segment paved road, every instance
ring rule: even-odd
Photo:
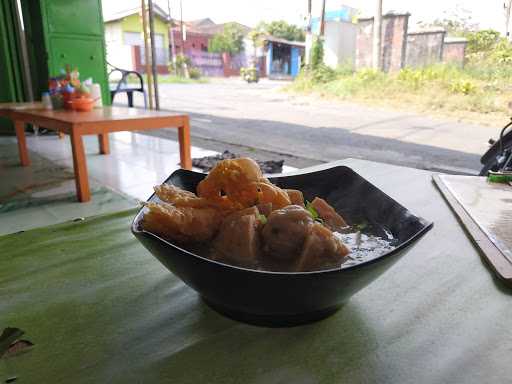
[[[352,103],[321,100],[312,97],[294,96],[280,90],[284,83],[267,81],[250,85],[238,80],[215,81],[205,84],[163,84],[160,88],[162,109],[189,112],[192,118],[192,134],[198,141],[211,141],[218,150],[222,150],[223,143],[241,145],[271,152],[282,153],[316,161],[329,161],[350,157],[378,161],[424,169],[474,173],[480,168],[479,157],[486,150],[488,137],[496,136],[498,129],[446,120],[434,119],[400,111],[372,108]],[[174,130],[163,134],[174,137]]]

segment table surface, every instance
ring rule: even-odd
[[[134,108],[120,107],[111,107],[107,106],[95,109],[89,112],[81,112],[69,110],[47,110],[39,108],[31,109],[28,107],[16,106],[7,106],[3,107],[0,103],[0,109],[10,110],[19,114],[24,114],[36,117],[41,117],[66,123],[74,124],[79,123],[91,123],[128,120],[163,118],[182,117],[185,115],[166,111],[160,111]]]
[[[342,161],[414,212],[435,223],[434,228],[421,239],[412,250],[376,281],[358,293],[335,315],[320,322],[295,328],[273,329],[250,326],[224,318],[205,305],[194,291],[169,272],[134,239],[129,230],[134,210],[0,237],[0,324],[18,327],[26,331],[24,337],[36,344],[31,351],[8,359],[0,359],[0,380],[16,375],[24,383],[45,382],[98,383],[156,382],[191,383],[506,383],[512,378],[511,350],[512,293],[490,273],[444,201],[432,184],[429,172],[351,159]]]
[[[40,102],[10,102],[8,103],[0,103],[0,110],[14,110],[33,109],[42,109],[44,105]]]

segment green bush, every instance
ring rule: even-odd
[[[311,65],[312,69],[314,69],[323,64],[324,53],[323,42],[321,37],[318,37],[314,42],[311,49]]]
[[[201,77],[201,71],[198,69],[200,68],[192,67],[188,69],[190,79],[200,79]]]
[[[423,86],[424,80],[421,71],[416,70],[409,68],[403,68],[398,72],[397,79],[403,83],[408,88],[416,90]]]
[[[466,95],[472,94],[476,92],[477,88],[477,86],[472,82],[468,80],[455,80],[450,84],[449,88],[452,93],[460,93]]]
[[[244,47],[244,41],[245,32],[241,26],[236,23],[233,22],[224,24],[223,30],[219,33],[215,34],[212,39],[209,40],[208,47],[209,52],[234,54],[238,53],[242,51]]]
[[[336,71],[324,64],[320,64],[316,68],[312,70],[312,77],[315,82],[320,83],[326,83],[335,79],[336,77]]]
[[[493,76],[502,76],[505,72],[507,77],[510,77],[510,64],[512,64],[512,45],[508,39],[500,36],[499,32],[492,30],[484,30],[467,34],[468,44],[466,51],[466,57],[470,67],[478,67],[491,69],[491,71],[486,73],[486,77]]]
[[[185,64],[189,70],[190,72],[191,64],[191,59],[188,57],[184,55],[178,54],[175,61],[176,63],[176,67],[172,62],[168,64],[169,71],[170,73],[174,73],[176,68],[176,73],[178,76],[185,77]]]
[[[382,72],[381,71],[369,68],[365,68],[355,73],[356,80],[357,79],[363,83],[367,83],[382,79],[386,75]]]

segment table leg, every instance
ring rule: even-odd
[[[110,153],[109,138],[108,133],[104,133],[106,134],[99,134],[98,137],[100,152],[100,154],[108,154]]]
[[[75,179],[77,193],[77,197],[80,202],[85,202],[90,201],[90,193],[88,179],[87,168],[84,149],[83,143],[81,135],[76,133],[72,128],[71,130],[71,136],[70,134],[72,148]]]
[[[14,122],[18,145],[20,161],[22,166],[30,166],[30,161],[29,157],[26,143],[25,128],[25,122],[16,120]]]
[[[192,167],[191,153],[190,132],[189,118],[188,116],[184,118],[184,123],[182,127],[178,127],[178,133],[180,152],[180,159],[182,168],[190,170]]]

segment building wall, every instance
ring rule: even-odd
[[[122,33],[121,22],[119,21],[112,21],[114,22],[109,22],[104,24],[105,32],[105,40],[107,44],[123,44],[123,38]]]
[[[139,14],[134,14],[121,19],[121,27],[123,32],[138,32],[142,34],[142,24],[141,19]],[[154,17],[154,27],[155,33],[163,35],[164,42],[164,46],[167,47],[169,46],[168,28],[167,24],[158,17]],[[123,39],[123,44],[127,43]]]
[[[212,37],[211,35],[193,32],[186,32],[186,39],[183,44],[182,34],[179,28],[174,28],[173,31],[174,40],[177,54],[180,54],[182,44],[185,53],[191,50],[199,50],[207,53],[208,47],[208,42]]]
[[[121,21],[114,21],[105,24],[105,37],[107,62],[119,68],[131,70],[135,69],[135,64],[133,61],[131,46],[123,45],[123,33],[121,23]]]
[[[382,31],[381,35],[382,47],[381,61],[382,69],[387,72],[400,70],[404,66],[407,41],[406,37],[408,25],[409,14],[388,14],[383,16],[382,23]],[[356,41],[356,68],[372,67],[372,56],[373,46],[372,42],[373,34],[373,18],[359,19]]]
[[[431,32],[433,31],[410,33],[407,36],[406,66],[411,67],[421,67],[430,65],[441,61],[443,56],[443,44],[446,31],[443,30]]]
[[[467,44],[465,40],[460,42],[445,42],[443,50],[443,62],[453,64],[458,66],[463,67],[465,62],[465,52]]]
[[[354,67],[355,63],[356,47],[356,42],[358,29],[357,25],[351,23],[340,21],[326,21],[325,26],[324,61],[325,64],[333,68],[335,68],[340,65],[350,65],[350,67]]]

